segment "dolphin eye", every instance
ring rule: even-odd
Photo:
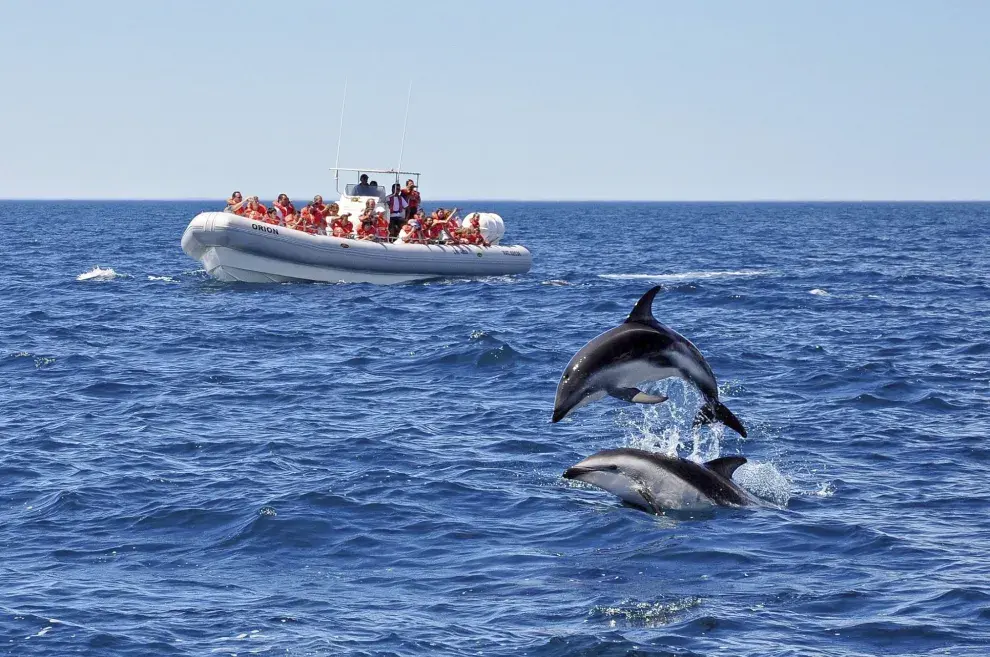
[[[565,382],[569,380],[570,376],[570,374],[569,373],[565,373],[562,378],[562,382],[563,380]]]

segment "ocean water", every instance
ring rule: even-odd
[[[0,655],[981,655],[990,654],[990,409],[990,204],[480,204],[506,217],[509,240],[532,248],[536,265],[527,276],[398,285],[238,285],[213,282],[178,248],[181,231],[205,202],[2,202],[0,217]],[[748,440],[717,427],[691,430],[699,396],[676,381],[658,384],[673,400],[652,409],[603,399],[554,426],[549,421],[557,379],[571,355],[591,337],[623,320],[641,294],[658,283],[655,316],[693,340],[712,363],[726,403],[750,429]],[[749,459],[736,478],[767,502],[763,507],[655,516],[624,506],[608,493],[561,479],[562,470],[595,451],[626,444],[702,459],[738,453]]]

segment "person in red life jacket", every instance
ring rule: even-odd
[[[421,202],[421,196],[417,189],[417,187],[412,179],[408,179],[406,182],[406,186],[401,192],[407,203],[407,217],[412,218],[418,213]]]
[[[375,237],[380,241],[389,241],[390,235],[390,220],[385,217],[385,212],[382,210],[377,210],[375,217]]]
[[[286,216],[284,220],[286,227],[302,231],[304,231],[305,221],[300,214],[293,213]]]
[[[469,221],[469,226],[463,231],[463,235],[468,244],[477,245],[487,247],[491,245],[484,238],[480,230],[480,222],[478,214],[474,212]]]
[[[392,238],[397,237],[407,217],[408,202],[403,193],[400,184],[396,182],[392,187],[392,193],[386,198],[386,204],[389,209],[389,233]]]
[[[459,218],[452,212],[446,216],[442,229],[446,237],[444,241],[448,244],[456,245],[463,243],[460,237],[461,225]]]
[[[276,209],[274,205],[268,209],[265,217],[263,220],[267,223],[273,225],[281,225],[282,221],[279,217]]]
[[[243,212],[235,212],[253,220],[262,221],[267,217],[267,210],[264,205],[260,204],[257,195],[249,198]]]
[[[286,194],[279,194],[279,195],[273,205],[276,209],[279,215],[280,219],[284,219],[291,214],[296,214],[296,210]]]
[[[443,210],[439,209],[431,215],[424,227],[424,236],[427,242],[438,243],[442,235],[445,223],[445,214]]]
[[[327,223],[325,219],[329,211],[327,206],[323,202],[322,195],[316,195],[311,205],[311,213],[314,225],[318,234],[326,234]]]
[[[229,213],[236,214],[242,216],[246,213],[246,202],[239,191],[234,191],[230,198],[228,198],[226,206],[223,211]]]
[[[360,222],[357,231],[357,239],[372,241],[376,239],[375,228],[375,220],[372,215],[365,213],[360,218]]]
[[[407,243],[424,243],[423,228],[423,219],[418,214],[417,217],[410,219],[402,229],[400,233],[400,240]]]
[[[334,237],[341,238],[350,238],[354,230],[353,225],[349,218],[351,214],[345,213],[332,219],[330,225],[330,229]]]

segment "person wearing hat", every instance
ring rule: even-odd
[[[416,215],[421,203],[421,196],[413,179],[408,179],[406,182],[406,186],[401,193],[406,200],[407,204],[406,214],[409,219]]]

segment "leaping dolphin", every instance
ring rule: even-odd
[[[718,506],[744,506],[756,502],[753,497],[732,480],[732,475],[736,469],[747,461],[744,457],[732,456],[717,459],[700,464],[677,457],[671,457],[638,449],[622,448],[600,451],[564,471],[564,478],[586,482],[616,495],[626,502],[654,513],[659,513],[665,510],[697,510]]]
[[[637,386],[646,381],[656,381],[671,377],[679,377],[693,384],[707,400],[694,420],[695,426],[718,420],[745,437],[746,429],[730,410],[719,401],[717,381],[710,367],[698,349],[687,339],[655,319],[651,309],[654,298],[663,287],[657,285],[642,296],[624,323],[594,338],[575,354],[566,367],[557,388],[552,422],[558,422],[575,409],[608,395],[633,403],[656,404],[666,401],[668,397],[644,393]]]

